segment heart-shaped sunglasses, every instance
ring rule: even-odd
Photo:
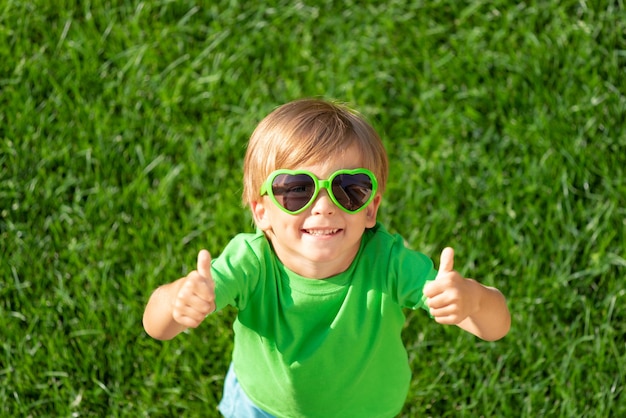
[[[316,199],[321,189],[326,189],[332,202],[344,211],[351,214],[357,213],[366,207],[375,197],[378,185],[375,175],[369,169],[359,168],[357,169],[342,169],[332,173],[328,179],[320,180],[311,172],[303,170],[289,170],[283,169],[272,172],[261,187],[261,195],[268,195],[273,202],[286,213],[296,215],[307,209]]]

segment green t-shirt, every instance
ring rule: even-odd
[[[218,310],[230,304],[239,310],[234,326],[235,333],[233,363],[241,387],[257,406],[278,417],[391,417],[401,412],[409,387],[411,373],[401,335],[405,320],[402,307],[426,309],[422,290],[425,283],[436,276],[432,261],[423,254],[406,248],[402,236],[389,234],[381,224],[365,231],[358,254],[349,269],[339,275],[323,280],[307,279],[289,270],[280,262],[263,233],[237,235],[212,264]]]

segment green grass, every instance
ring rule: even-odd
[[[186,1],[6,2],[0,6],[0,416],[215,416],[232,343],[232,309],[211,317],[203,327],[164,343],[147,338],[140,323],[144,305],[153,288],[193,270],[198,249],[207,248],[216,256],[235,233],[252,230],[250,217],[240,204],[242,159],[246,142],[257,122],[279,104],[308,95],[344,100],[367,116],[383,137],[391,159],[391,178],[380,221],[436,260],[443,245],[455,246],[457,269],[504,291],[514,319],[511,333],[502,341],[487,344],[454,328],[435,325],[422,311],[409,314],[404,336],[415,374],[403,416],[626,417],[626,287],[626,172],[626,9],[623,2],[543,1],[525,3],[441,0],[414,2],[276,2],[257,7],[234,0],[200,5]]]

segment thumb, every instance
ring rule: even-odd
[[[443,249],[441,254],[440,261],[439,273],[445,273],[453,271],[454,267],[454,251],[452,247],[447,247]]]
[[[203,249],[198,253],[197,264],[197,270],[202,277],[206,279],[211,279],[211,274],[210,270],[211,266],[211,255],[207,250]]]

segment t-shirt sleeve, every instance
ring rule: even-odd
[[[379,222],[375,227],[366,232],[362,257],[367,269],[363,274],[369,276],[374,277],[384,283],[384,292],[388,294],[394,302],[403,307],[413,309],[422,308],[428,311],[426,304],[426,299],[423,294],[423,288],[426,283],[435,279],[437,272],[431,259],[422,253],[408,248],[405,244],[405,240],[398,234],[390,234]]]
[[[398,270],[397,283],[397,294],[398,302],[401,306],[413,309],[421,308],[428,310],[426,303],[426,298],[423,293],[423,289],[426,283],[435,279],[437,272],[434,268],[432,260],[425,255],[419,252],[405,248],[398,252],[396,261]]]
[[[225,248],[221,255],[212,261],[211,270],[212,276],[215,283],[216,310],[220,310],[229,305],[241,309],[245,308],[250,295],[256,288],[262,275],[261,258],[263,256],[264,246],[262,241],[264,238],[250,234],[241,234],[232,239]]]

